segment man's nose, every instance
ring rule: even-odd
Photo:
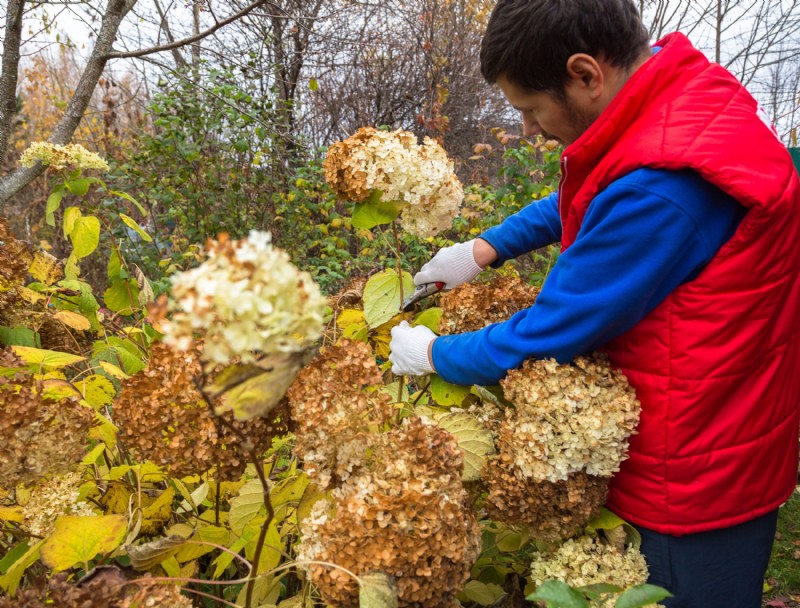
[[[523,129],[523,135],[527,137],[532,137],[541,133],[541,128],[535,120],[523,113],[522,115]]]

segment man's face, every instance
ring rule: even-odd
[[[569,87],[565,90],[565,99],[560,99],[548,92],[532,91],[509,82],[504,76],[500,76],[496,82],[511,105],[521,113],[523,124],[523,135],[530,137],[540,134],[545,138],[559,141],[562,145],[567,146],[572,143],[591,125],[595,118],[582,108],[578,98],[572,94]]]

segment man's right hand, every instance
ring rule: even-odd
[[[463,243],[459,243],[439,250],[433,258],[423,266],[419,272],[414,276],[414,284],[419,285],[436,282],[446,283],[444,289],[452,289],[475,278],[483,269],[497,259],[497,253],[491,245],[482,239],[478,238]]]

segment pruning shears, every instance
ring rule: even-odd
[[[445,286],[445,282],[437,281],[420,285],[409,297],[405,299],[401,308],[402,312],[407,312],[419,301],[442,290]]]

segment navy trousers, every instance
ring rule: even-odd
[[[660,603],[669,608],[761,608],[764,577],[769,560],[776,529],[778,509],[765,515],[733,527],[682,536],[671,536],[636,526],[642,536],[641,550],[646,559],[650,574],[648,582],[665,588],[674,595]]]

